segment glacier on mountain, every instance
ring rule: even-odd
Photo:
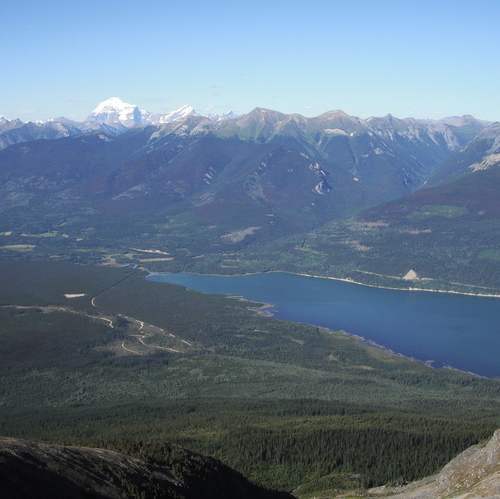
[[[137,105],[127,104],[117,97],[113,97],[102,102],[93,110],[91,114],[85,121],[87,123],[97,123],[112,126],[122,125],[129,128],[135,125],[160,125],[184,119],[190,116],[200,116],[191,106],[185,105],[176,110],[163,114],[159,114],[139,109]],[[237,116],[231,111],[223,115],[211,114],[206,117],[213,121],[219,121],[223,119],[236,117]]]
[[[141,120],[141,113],[136,105],[125,103],[116,97],[113,97],[101,103],[92,111],[90,116],[84,121],[89,122],[95,122],[110,125],[121,124],[127,127],[131,127],[135,124],[140,124]]]

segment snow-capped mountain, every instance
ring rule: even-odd
[[[154,113],[149,111],[139,109],[138,106],[126,103],[117,97],[113,97],[99,104],[85,121],[85,123],[97,123],[107,125],[111,127],[122,126],[129,128],[135,125],[161,125],[184,119],[189,116],[201,116],[191,106],[185,105],[176,110],[163,114]],[[208,114],[207,117],[212,121],[217,122],[226,119],[233,119],[237,117],[231,110],[227,113],[221,114]]]
[[[83,122],[76,122],[63,117],[24,123],[18,119],[11,120],[0,114],[0,150],[10,145],[31,140],[42,139],[52,139],[77,135],[92,132],[102,132],[110,136],[117,136],[123,133],[135,125],[143,126],[148,125],[157,126],[183,120],[190,116],[200,116],[191,106],[185,105],[176,110],[162,114],[155,113],[139,109],[137,105],[124,102],[119,97],[113,97],[100,103]],[[215,122],[238,117],[231,111],[225,114],[218,115],[214,114],[209,116],[209,119]]]
[[[144,110],[140,110],[137,105],[127,104],[117,97],[113,97],[101,103],[92,111],[90,116],[84,121],[87,123],[98,123],[113,126],[122,125],[129,128],[135,125],[156,125],[168,123],[186,118],[191,115],[198,115],[192,107],[186,105],[174,111],[164,114],[157,114]]]
[[[158,114],[142,110],[141,111],[141,124],[145,125],[146,124],[155,125],[169,123],[174,121],[181,120],[189,116],[198,115],[195,110],[191,106],[185,105],[178,109],[169,113],[163,114]]]
[[[215,114],[211,113],[206,115],[206,117],[215,122],[220,121],[226,119],[234,119],[239,117],[239,115],[237,115],[232,111],[227,112],[229,113],[219,114]]]
[[[141,124],[141,112],[136,105],[125,103],[117,97],[113,97],[101,103],[92,111],[90,116],[84,121],[89,122],[94,122],[106,124],[108,125],[121,124],[127,127],[130,127],[136,124]]]

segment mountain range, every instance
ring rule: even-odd
[[[442,268],[458,268],[461,261],[494,269],[500,260],[495,251],[499,236],[494,225],[500,217],[497,180],[500,161],[500,125],[465,116],[437,120],[399,119],[390,115],[361,119],[336,110],[312,118],[258,108],[245,115],[215,119],[198,115],[189,106],[164,115],[149,113],[114,97],[100,104],[83,123],[77,124],[63,118],[43,123],[0,122],[0,228],[9,238],[10,247],[38,234],[55,234],[42,242],[74,257],[80,248],[151,249],[170,254],[168,262],[154,264],[158,270],[189,270],[219,272],[239,272],[276,269],[307,272],[360,279],[359,271],[399,276],[417,265],[416,274],[431,279],[443,278],[436,266],[421,263],[428,243],[414,243],[424,236],[457,247],[450,234],[459,234],[468,257],[455,257]],[[353,229],[352,216],[361,224],[377,224],[377,232]],[[422,255],[401,253],[402,249],[422,246]],[[387,248],[394,248],[397,259],[387,258]],[[39,238],[29,243],[39,250],[43,245]],[[451,251],[440,247],[438,260]],[[471,275],[464,280],[479,282]]]
[[[20,119],[10,120],[4,116],[0,116],[0,149],[16,143],[39,139],[53,139],[77,135],[94,131],[100,131],[112,136],[118,135],[135,125],[158,125],[184,119],[188,116],[199,116],[192,107],[185,105],[178,109],[165,114],[158,114],[139,109],[136,105],[125,103],[115,96],[100,103],[83,122],[78,122],[62,117],[53,119],[24,123]],[[213,121],[235,117],[234,113],[230,112],[221,115],[211,114],[206,117]]]

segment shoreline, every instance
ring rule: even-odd
[[[452,290],[438,290],[413,287],[405,288],[401,288],[364,283],[348,278],[342,278],[329,276],[325,276],[278,270],[274,270],[258,272],[252,272],[241,274],[233,274],[229,275],[225,274],[220,274],[193,272],[153,272],[146,270],[148,273],[147,278],[151,276],[165,274],[169,275],[182,274],[188,274],[200,276],[227,277],[242,277],[263,274],[280,273],[305,277],[334,280],[378,289],[384,289],[398,291],[412,291],[423,292],[444,293],[485,298],[500,298],[500,289],[496,295],[494,294],[463,292]],[[379,275],[382,277],[397,279],[396,277]],[[474,287],[474,285],[468,285]]]
[[[347,278],[339,278],[327,276],[312,275],[299,273],[285,272],[290,274],[316,278],[336,280],[349,283],[380,289],[385,289],[397,291],[410,291],[425,292],[446,293],[468,296],[494,298],[500,298],[500,290],[498,294],[485,294],[465,292],[450,290],[438,290],[412,287],[408,288],[401,288],[378,285],[363,283]],[[380,277],[395,278],[391,276],[382,276]],[[272,272],[282,272],[280,271],[269,271]],[[197,274],[201,276],[205,274]],[[475,285],[468,285],[471,286]]]
[[[359,345],[378,349],[384,351],[390,355],[405,359],[412,362],[417,362],[426,366],[432,369],[446,369],[479,378],[494,379],[499,379],[500,377],[492,377],[466,370],[457,368],[449,364],[442,363],[439,367],[433,366],[434,360],[423,360],[397,352],[383,345],[379,344],[375,341],[353,333],[343,330],[334,330],[327,327],[318,325],[308,321],[306,324],[319,328],[331,334],[340,333],[355,339]],[[380,289],[387,289],[397,291],[425,291],[441,293],[446,293],[483,298],[500,298],[500,295],[480,295],[472,293],[462,293],[455,291],[432,290],[413,288],[405,289],[365,284],[356,282],[351,279],[338,278],[325,276],[318,276],[299,273],[276,271],[269,271],[267,272],[258,272],[235,275],[205,274],[189,272],[172,273],[160,272],[148,273],[147,277],[154,276],[182,274],[188,275],[220,277],[239,277],[277,273],[313,278],[328,279]],[[257,303],[262,303],[261,307],[248,308],[258,314],[269,317],[274,317],[275,314],[269,309],[275,307],[275,304],[257,301]],[[254,300],[250,300],[241,295],[231,294],[214,293],[224,297],[249,302],[256,303]]]
[[[493,379],[499,379],[497,378],[492,378],[469,371],[456,368],[448,364],[440,367],[436,367],[432,365],[435,361],[430,359],[426,361],[412,357],[396,352],[389,348],[379,344],[372,340],[367,339],[362,336],[354,334],[342,330],[337,332],[339,332],[355,338],[359,344],[369,347],[376,348],[394,356],[400,357],[413,362],[417,362],[423,364],[431,369],[440,370],[446,369],[480,378]],[[332,333],[334,332],[327,328],[322,328]]]

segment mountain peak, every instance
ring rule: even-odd
[[[142,110],[141,112],[141,119],[140,123],[144,125],[155,125],[168,123],[184,119],[190,116],[198,116],[194,108],[188,105],[184,105],[178,109],[165,114],[157,114]]]
[[[92,114],[96,113],[96,114],[101,112],[106,109],[110,108],[115,109],[126,109],[132,107],[137,107],[137,106],[125,103],[118,97],[112,97],[100,103],[94,110]]]
[[[269,120],[274,121],[282,121],[288,118],[290,115],[285,114],[278,111],[268,109],[264,108],[256,107],[251,112],[246,115],[251,118],[256,118]]]
[[[347,117],[351,118],[351,116],[346,113],[342,110],[340,109],[335,110],[327,111],[318,116],[319,117],[328,117],[332,118],[339,117]]]
[[[193,107],[188,105],[183,105],[185,106],[181,106],[177,111],[178,112],[186,112],[190,114],[191,114],[194,112],[194,108]]]
[[[87,121],[96,122],[110,125],[119,124],[129,127],[141,122],[141,113],[136,105],[125,103],[118,97],[111,97],[111,98],[100,103],[92,112]]]
[[[230,111],[222,114],[218,114],[210,113],[205,116],[210,119],[212,121],[220,121],[226,119],[234,119],[238,117],[240,117],[233,112],[234,111]]]
[[[196,111],[189,105],[185,105],[178,109],[169,113],[163,114],[158,114],[139,109],[137,105],[130,104],[123,102],[119,97],[111,97],[105,101],[101,102],[93,111],[86,121],[89,122],[105,124],[111,126],[122,125],[126,127],[131,127],[136,124],[145,125],[152,125],[168,123],[174,121],[180,120],[192,115],[197,115]]]

